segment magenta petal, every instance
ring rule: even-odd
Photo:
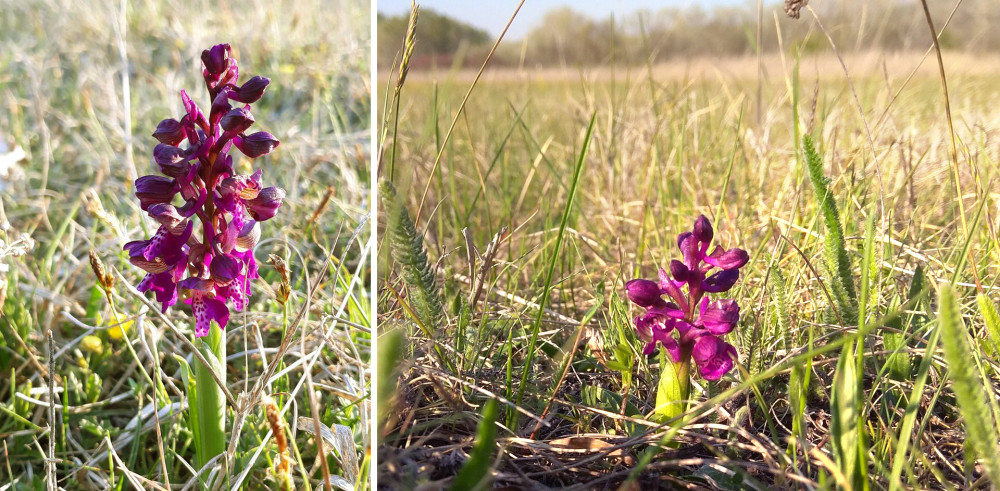
[[[692,358],[698,366],[701,376],[707,380],[717,380],[727,373],[734,365],[734,361],[737,357],[737,352],[734,347],[714,336],[703,336],[696,341],[692,353]]]
[[[645,308],[649,308],[664,303],[661,297],[662,293],[658,284],[652,281],[644,279],[635,279],[626,283],[625,287],[628,298],[634,303]]]
[[[671,358],[675,363],[681,362],[681,349],[676,340],[671,337],[667,337],[667,338],[659,340],[664,347]]]
[[[705,251],[700,248],[700,242],[694,236],[692,232],[686,232],[678,235],[678,244],[681,250],[683,257],[683,262],[689,269],[693,270],[697,269],[704,257]],[[707,244],[705,248],[707,249]]]
[[[237,311],[241,311],[247,306],[248,288],[245,288],[243,284],[249,284],[245,279],[240,281],[235,281],[225,286],[217,286],[216,288],[217,298],[223,299],[227,301],[232,300],[233,306]]]
[[[176,303],[178,297],[177,292],[177,286],[174,282],[170,271],[166,271],[158,274],[147,274],[145,278],[137,285],[137,290],[141,292],[152,291],[155,293],[156,300],[162,304],[162,312],[166,312],[168,308]]]
[[[195,334],[196,337],[202,337],[208,334],[211,326],[211,321],[215,321],[221,329],[225,329],[229,318],[229,311],[224,302],[215,298],[211,298],[203,294],[195,294],[191,302],[196,321]]]
[[[717,272],[704,280],[701,284],[701,289],[706,292],[713,293],[721,293],[727,291],[733,287],[738,280],[740,275],[738,269],[730,269]]]
[[[655,350],[656,343],[654,342],[650,342],[646,343],[642,351],[643,356],[648,356],[652,354]]]
[[[179,190],[176,180],[168,177],[152,175],[146,175],[138,178],[135,182],[135,194],[140,202],[140,207],[143,211],[147,211],[151,205],[162,203],[170,203]]]
[[[707,263],[724,270],[736,269],[745,265],[749,260],[749,256],[747,252],[741,249],[735,248],[724,251],[718,248],[710,255],[705,257],[704,260]]]
[[[731,332],[739,320],[740,308],[738,304],[732,299],[723,299],[712,301],[706,297],[700,305],[700,315],[698,323],[713,334],[718,335],[722,335]]]

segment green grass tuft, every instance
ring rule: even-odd
[[[976,361],[978,357],[969,338],[969,334],[961,315],[961,308],[956,293],[951,285],[943,285],[940,291],[938,320],[940,325],[942,343],[949,370],[948,374],[963,420],[965,429],[967,448],[972,450],[976,458],[980,459],[987,473],[995,484],[1000,482],[1000,450],[997,443],[999,437],[994,416],[987,402],[988,397],[984,389],[984,380],[987,380]]]
[[[828,280],[839,317],[844,320],[853,318],[856,311],[857,296],[854,286],[851,262],[846,250],[844,234],[836,201],[829,187],[830,179],[824,176],[822,159],[809,135],[804,135],[803,140],[803,148],[814,192],[824,221],[825,229],[823,259],[829,276]]]

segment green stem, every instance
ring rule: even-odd
[[[661,372],[656,399],[656,405],[653,416],[653,420],[661,423],[665,423],[682,415],[686,411],[690,393],[690,355],[682,354],[682,362],[674,362],[665,354],[661,354]]]
[[[197,392],[195,407],[199,429],[197,442],[202,460],[198,465],[202,465],[226,450],[227,436],[225,431],[226,405],[224,392],[213,377],[211,371],[215,371],[221,381],[225,382],[226,378],[225,358],[226,354],[226,342],[224,333],[213,323],[208,335],[198,340],[197,345],[202,354],[212,367],[208,367],[199,362],[195,362],[195,373]]]

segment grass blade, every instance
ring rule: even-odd
[[[495,422],[498,411],[498,406],[495,399],[490,399],[484,406],[482,419],[478,425],[475,443],[469,459],[462,467],[449,489],[453,491],[470,491],[474,489],[486,489],[490,477],[489,470],[496,445],[496,429]]]
[[[551,254],[545,282],[531,336],[527,349],[527,353],[515,403],[521,405],[536,349],[537,340],[540,330],[547,302],[549,298],[556,265],[560,257],[560,251],[565,231],[571,215],[576,194],[580,181],[584,164],[588,153],[596,119],[596,112],[590,119],[579,156],[577,160],[573,178],[560,224],[554,248]],[[510,428],[516,428],[518,412],[513,412]]]

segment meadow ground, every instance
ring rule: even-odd
[[[847,57],[848,78],[836,57],[798,58],[788,49],[785,56],[767,57],[759,77],[757,59],[705,60],[652,67],[486,72],[460,114],[458,109],[474,77],[464,72],[412,72],[394,101],[395,73],[379,81],[383,141],[379,178],[392,181],[399,199],[380,197],[380,346],[398,365],[380,395],[379,484],[388,488],[475,483],[486,475],[498,488],[681,488],[705,486],[732,489],[856,487],[864,482],[874,488],[989,488],[988,469],[995,469],[998,380],[997,243],[1000,72],[995,58],[945,53],[957,158],[951,158],[949,125],[934,53],[870,54]],[[739,325],[726,339],[738,349],[739,366],[716,383],[696,378],[692,406],[682,419],[666,426],[651,421],[661,357],[644,357],[631,320],[640,310],[625,298],[625,281],[651,277],[680,255],[675,240],[701,213],[713,222],[718,244],[746,249],[751,257],[731,295],[742,307]],[[822,160],[806,158],[801,138],[812,136]],[[417,252],[421,240],[428,256],[426,269]],[[499,415],[486,401],[499,400]],[[822,199],[826,181],[832,201]]]
[[[288,191],[283,207],[265,226],[255,253],[261,273],[248,308],[229,321],[227,387],[232,396],[226,417],[230,452],[204,469],[218,488],[275,489],[274,466],[281,459],[259,395],[271,394],[278,403],[288,439],[294,489],[321,489],[325,474],[340,488],[368,482],[370,313],[369,114],[371,90],[369,76],[370,5],[367,1],[213,2],[174,0],[167,2],[42,1],[0,1],[0,185],[0,395],[0,489],[42,489],[50,465],[63,489],[192,489],[200,487],[187,395],[190,390],[185,368],[197,364],[189,348],[194,340],[191,311],[179,304],[164,316],[133,288],[144,275],[121,249],[125,242],[147,238],[156,226],[139,208],[132,182],[138,175],[155,174],[152,133],[161,119],[181,116],[180,90],[185,88],[206,111],[210,104],[201,75],[200,52],[216,43],[230,42],[242,71],[240,82],[256,73],[271,78],[271,86],[254,108],[255,127],[275,134],[282,143],[273,153],[251,164],[262,169],[265,182]],[[89,264],[92,251],[113,275],[115,315]],[[272,255],[288,266],[284,280],[270,259]],[[253,389],[266,370],[278,364],[273,377]],[[237,156],[235,166],[244,172],[252,162]],[[317,420],[324,438],[315,438]]]

